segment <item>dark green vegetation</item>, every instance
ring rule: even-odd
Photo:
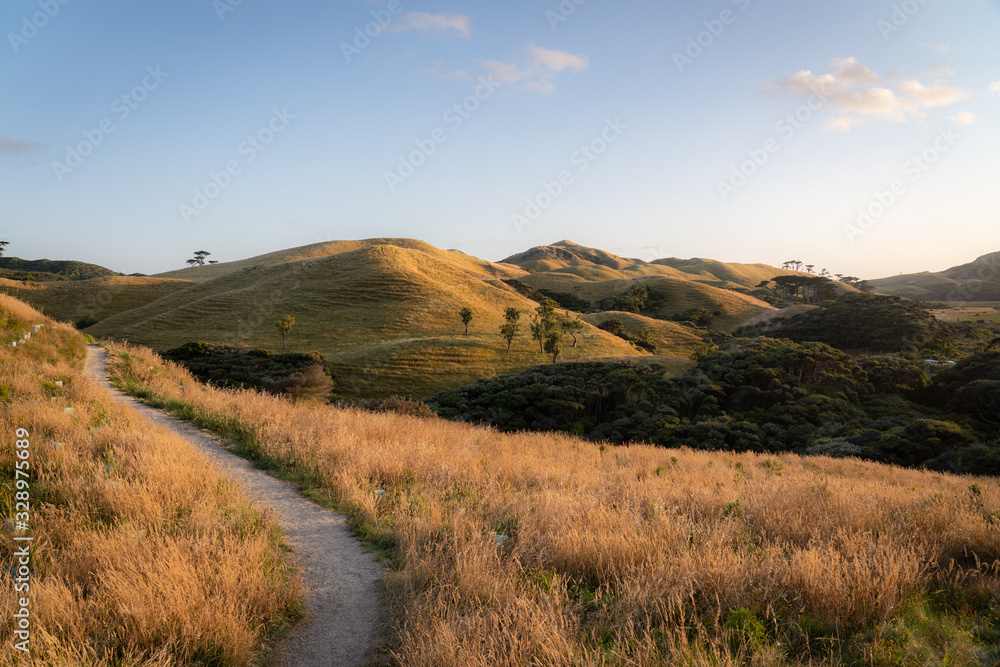
[[[168,351],[162,354],[163,358],[183,365],[199,380],[219,387],[236,388],[250,388],[277,394],[288,394],[295,398],[311,396],[328,398],[333,386],[325,367],[326,358],[318,352],[277,354],[268,350],[193,342]]]
[[[823,343],[758,338],[735,338],[699,360],[696,367],[679,378],[670,378],[661,367],[614,363],[587,363],[533,368],[519,374],[493,378],[459,390],[442,392],[430,398],[430,406],[443,417],[493,425],[507,432],[526,429],[570,432],[613,443],[644,442],[671,447],[717,450],[793,452],[858,457],[888,463],[978,474],[1000,474],[1000,399],[1000,352],[983,352],[931,377],[924,362],[897,355],[854,357]]]
[[[116,276],[121,274],[103,267],[78,261],[64,260],[57,261],[44,259],[40,260],[26,260],[14,257],[0,257],[0,277],[12,280],[56,281],[79,280]]]

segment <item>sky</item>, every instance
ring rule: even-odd
[[[182,267],[197,249],[223,262],[327,240],[408,236],[491,260],[564,239],[640,259],[701,257],[778,265],[792,259],[865,279],[951,267],[1000,249],[1000,189],[995,183],[1000,145],[1000,3],[995,0],[841,0],[837,2],[730,0],[675,2],[628,0],[455,1],[417,0],[172,0],[6,0],[0,7],[0,233],[12,257],[86,260],[123,272],[157,273]]]

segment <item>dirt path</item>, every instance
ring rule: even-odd
[[[373,657],[372,640],[378,617],[379,594],[376,581],[383,573],[371,554],[365,551],[351,535],[345,517],[323,508],[302,496],[294,484],[276,479],[257,469],[248,461],[224,450],[212,436],[194,426],[146,406],[114,389],[108,382],[105,365],[105,351],[97,346],[88,346],[86,373],[108,389],[118,401],[131,405],[140,415],[175,432],[207,455],[234,478],[242,482],[253,496],[276,511],[288,542],[294,551],[295,562],[302,570],[307,592],[307,616],[279,646],[273,664],[279,667],[346,666],[362,665]]]

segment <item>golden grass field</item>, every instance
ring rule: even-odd
[[[348,512],[357,534],[382,550],[391,565],[385,584],[396,628],[384,647],[398,664],[407,666],[600,665],[776,666],[823,665],[997,665],[1000,580],[1000,487],[996,479],[952,476],[845,459],[672,450],[646,446],[610,447],[556,434],[508,434],[457,423],[304,404],[248,391],[223,391],[197,384],[185,371],[140,348],[111,343],[108,354],[113,374],[126,390],[237,440],[243,453],[301,483],[309,496]]]
[[[296,574],[288,567],[276,518],[255,506],[241,488],[222,475],[185,441],[149,424],[116,402],[81,372],[85,351],[83,336],[70,327],[52,322],[21,302],[0,294],[0,423],[5,440],[0,452],[0,500],[5,518],[15,516],[15,428],[26,428],[30,435],[30,566],[31,660],[13,648],[13,617],[16,597],[10,573],[14,560],[12,525],[5,525],[0,545],[0,634],[3,638],[0,665],[49,665],[57,667],[211,665],[264,665],[269,640],[300,616],[302,595]],[[16,349],[6,341],[26,333],[35,322],[47,327]]]

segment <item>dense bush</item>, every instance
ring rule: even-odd
[[[961,472],[1000,474],[1000,441],[996,428],[982,413],[998,403],[984,376],[1000,372],[1000,359],[988,370],[986,359],[939,374],[950,390],[951,413],[920,400],[935,394],[939,380],[928,387],[928,374],[923,364],[893,354],[857,359],[827,344],[760,338],[731,340],[699,359],[697,366],[677,379],[667,378],[664,367],[611,363],[570,364],[532,368],[520,374],[497,377],[431,397],[428,404],[445,418],[490,424],[502,430],[559,430],[618,444],[641,441],[667,446],[746,451],[785,451],[859,457],[911,466],[923,465]],[[977,410],[964,409],[970,402]]]
[[[546,289],[539,289],[538,292],[545,297],[551,299],[557,303],[560,308],[576,312],[585,313],[590,312],[593,308],[591,303],[572,294]]]
[[[239,388],[250,388],[277,393],[287,393],[295,398],[330,392],[327,386],[317,373],[325,375],[325,356],[317,352],[307,353],[287,353],[277,354],[265,349],[247,348],[225,345],[214,345],[199,341],[189,343],[163,353],[164,358],[181,364],[200,380],[220,387]]]
[[[853,293],[841,297],[828,307],[799,314],[782,322],[772,335],[798,341],[820,341],[841,349],[862,350],[877,352],[905,352],[930,353],[949,349],[957,335],[956,328],[939,320],[913,302],[899,297]]]

